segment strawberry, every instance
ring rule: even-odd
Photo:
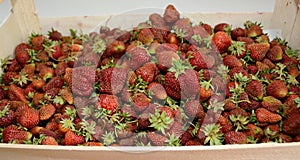
[[[262,106],[263,107],[267,109],[272,112],[276,112],[279,108],[280,107],[282,106],[282,102],[279,100],[271,96],[266,96],[265,98],[264,96],[262,103],[261,102]]]
[[[14,111],[10,109],[10,107],[6,105],[7,106],[0,106],[0,127],[5,127],[12,124],[15,118],[15,113]]]
[[[264,133],[262,129],[258,126],[255,125],[251,123],[248,123],[247,126],[247,130],[245,132],[248,137],[252,137],[258,141],[261,140],[261,139],[264,135]]]
[[[165,145],[167,138],[164,136],[155,132],[147,132],[147,137],[151,142],[153,146],[161,146]]]
[[[169,4],[166,8],[163,15],[163,20],[164,18],[165,22],[170,24],[174,23],[180,18],[180,14],[173,5]]]
[[[248,95],[251,98],[255,100],[262,100],[264,95],[264,85],[258,80],[253,80],[249,82],[245,89],[245,91]]]
[[[239,74],[242,74],[243,77],[248,77],[248,74],[246,70],[241,67],[235,67],[231,69],[230,70],[228,73],[231,79],[234,79],[235,76]]]
[[[61,95],[62,98],[69,104],[73,104],[74,102],[73,94],[72,93],[70,89],[71,88],[66,87],[61,89],[60,88],[59,95]]]
[[[55,41],[59,41],[63,39],[61,38],[63,38],[61,33],[58,31],[52,28],[52,30],[48,32],[48,35],[49,39]]]
[[[149,84],[147,88],[147,92],[150,93],[150,94],[152,98],[152,99],[157,100],[165,100],[167,98],[167,94],[165,89],[163,85],[159,83],[155,82],[153,82]]]
[[[99,74],[100,90],[101,93],[114,94],[118,94],[123,88],[126,82],[127,78],[127,73],[125,70],[117,68],[112,68],[114,67],[110,68],[109,68],[101,70]]]
[[[47,136],[42,140],[41,145],[58,145],[58,143],[56,139],[50,136]]]
[[[212,40],[212,46],[215,46],[217,50],[220,54],[226,52],[231,45],[232,41],[230,37],[224,32],[222,31],[218,31],[220,32],[217,32],[213,35]]]
[[[158,67],[160,71],[165,72],[170,68],[172,67],[172,59],[177,60],[181,59],[180,58],[176,52],[172,51],[160,51],[162,52],[157,52],[156,55],[158,63],[157,62],[157,67]]]
[[[3,142],[8,143],[14,141],[16,141],[18,143],[23,143],[23,142],[31,139],[32,135],[30,132],[19,129],[18,128],[18,127],[14,125],[9,125],[11,126],[7,126],[3,131],[2,134],[3,138]]]
[[[179,61],[175,60],[173,60],[173,67],[168,70],[170,71],[166,73],[165,80],[165,87],[167,94],[171,97],[176,100],[189,98],[196,95],[199,91],[200,85],[198,78],[199,77],[198,73],[194,70],[190,69],[192,67],[188,64],[186,64],[180,60]]]
[[[53,77],[48,83],[47,82],[45,86],[43,86],[43,91],[45,91],[49,90],[53,88],[61,88],[64,84],[63,80],[58,76],[55,77]]]
[[[216,33],[220,31],[228,33],[226,32],[230,33],[231,29],[231,26],[227,23],[217,23],[219,24],[215,25],[214,30],[215,34]]]
[[[54,114],[56,110],[54,106],[51,104],[46,104],[48,105],[44,105],[40,108],[39,108],[38,112],[39,112],[40,121],[44,121],[50,119]]]
[[[270,49],[267,53],[266,57],[268,58],[273,62],[277,62],[281,60],[282,60],[283,52],[280,46],[275,46],[271,48]]]
[[[224,117],[225,116],[220,115],[218,120],[217,123],[220,124],[221,128],[221,132],[224,133],[231,131],[232,129],[233,128],[231,123],[228,118]]]
[[[135,47],[127,51],[127,54],[130,56],[131,60],[131,68],[134,70],[139,67],[150,61],[151,57],[147,52],[146,50],[140,47]]]
[[[262,27],[261,27],[260,23],[247,21],[244,24],[244,25],[246,29],[246,31],[247,37],[251,37],[252,38],[261,36],[263,33]]]
[[[191,100],[187,101],[183,109],[184,109],[184,113],[189,117],[193,119],[195,118],[199,118],[200,119],[204,117],[205,115],[205,113],[203,107],[199,101],[194,100]]]
[[[247,34],[246,33],[245,29],[244,29],[240,27],[236,27],[238,28],[234,28],[231,32],[231,37],[233,40],[237,40],[238,37],[243,37]]]
[[[150,102],[150,99],[143,93],[135,93],[137,94],[133,95],[131,99],[132,99],[133,105],[134,108],[136,112],[140,113],[145,110],[148,106]]]
[[[39,113],[38,111],[32,108],[26,107],[28,108],[24,107],[26,108],[23,108],[20,112],[21,115],[19,115],[17,116],[18,124],[19,122],[22,126],[27,128],[30,129],[34,127],[39,124],[40,120]]]
[[[272,81],[267,87],[266,92],[267,95],[272,96],[276,98],[281,99],[285,98],[288,94],[288,89],[285,83],[281,80],[276,80]]]
[[[28,103],[28,101],[25,96],[24,91],[23,89],[13,84],[11,84],[8,88],[8,96],[9,96],[11,100],[17,100],[21,101],[25,103]]]
[[[153,34],[149,28],[145,28],[141,29],[137,36],[137,40],[143,43],[144,44],[150,44],[152,43],[154,39],[154,35]]]
[[[258,122],[263,123],[275,123],[279,122],[282,118],[279,114],[274,113],[264,108],[259,108],[255,110],[256,117],[258,121]]]
[[[153,24],[153,28],[161,30],[169,30],[169,28],[167,24],[161,15],[157,14],[158,13],[154,13],[149,16],[149,21],[150,19],[152,26]]]
[[[43,45],[45,41],[45,37],[42,35],[38,35],[39,34],[35,35],[32,35],[30,38],[29,42],[32,46],[32,47],[35,51],[39,51],[43,49]]]
[[[224,139],[227,145],[228,144],[246,144],[247,142],[247,135],[244,133],[242,132],[230,131],[224,134]]]
[[[262,61],[266,55],[270,47],[270,44],[268,43],[252,43],[254,44],[247,45],[247,49],[250,53],[250,57],[256,61]]]
[[[167,40],[166,41],[171,44],[178,44],[179,42],[179,41],[174,33],[169,33],[167,37]]]
[[[193,52],[189,51],[187,54],[191,56],[192,58],[189,59],[190,64],[194,67],[195,67],[195,70],[198,71],[202,69],[207,69],[212,68],[215,62],[212,56],[210,56],[204,53],[198,52]]]
[[[156,54],[161,52],[168,51],[172,51],[176,53],[178,50],[178,45],[169,43],[162,43],[164,44],[160,44],[157,46],[155,52],[156,50]]]
[[[18,63],[22,66],[23,66],[28,63],[29,59],[30,61],[30,55],[29,57],[28,51],[30,48],[30,46],[26,45],[28,44],[22,43],[18,45],[15,49],[15,58]]]
[[[107,57],[119,57],[123,55],[125,53],[126,47],[124,42],[115,40],[116,41],[114,41],[108,45],[106,50],[105,55]]]
[[[236,57],[232,55],[228,55],[223,58],[223,63],[224,65],[229,67],[230,69],[236,67],[242,67],[243,65],[243,63]]]
[[[141,67],[136,70],[136,75],[141,77],[145,82],[150,83],[153,81],[154,81],[155,75],[156,77],[159,71],[154,62],[149,62],[145,64]]]
[[[300,118],[300,113],[292,113],[292,114],[288,116],[288,118],[283,121],[283,131],[288,134],[293,135],[299,135],[300,133],[300,128],[299,130],[300,125],[299,116]]]
[[[113,114],[117,111],[118,107],[118,98],[116,96],[112,95],[105,94],[101,94],[99,95],[98,104],[100,106],[97,106],[106,110],[112,114]]]
[[[84,142],[84,137],[81,135],[79,135],[74,132],[70,130],[71,131],[68,131],[65,135],[64,139],[65,145],[76,145],[83,144]]]
[[[50,67],[44,67],[40,70],[39,75],[39,77],[43,79],[44,81],[48,81],[47,80],[52,78],[53,76],[54,78],[55,72],[54,74],[54,69]]]
[[[23,72],[27,74],[28,76],[28,80],[32,81],[33,80],[35,75],[34,76],[35,72],[35,64],[33,63],[29,64],[26,64],[23,68],[21,72]]]
[[[18,63],[16,59],[13,59],[7,62],[8,64],[5,66],[4,67],[5,72],[20,72],[21,71],[21,67],[19,63]],[[4,65],[6,64],[3,64],[4,62],[1,64]]]

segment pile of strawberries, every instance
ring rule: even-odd
[[[146,22],[142,22],[130,31],[102,26],[99,33],[93,32],[88,35],[70,29],[70,36],[64,36],[53,28],[48,35],[32,34],[27,43],[20,43],[15,49],[14,58],[4,58],[1,64],[3,74],[1,78],[0,97],[0,138],[3,143],[54,145],[115,146],[173,146],[239,144],[274,142],[281,143],[300,141],[300,83],[298,51],[290,48],[284,40],[277,38],[270,40],[259,23],[246,21],[243,28],[239,27],[233,28],[229,23],[220,23],[213,27],[205,23],[194,24],[187,18],[181,18],[179,13],[172,5],[168,5],[163,14],[152,13]]]

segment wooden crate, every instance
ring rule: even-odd
[[[300,156],[300,143],[289,143],[283,144],[269,143],[263,144],[228,145],[216,146],[202,146],[180,147],[95,147],[69,146],[47,146],[7,144],[0,144],[0,159],[18,159],[39,160],[43,159],[64,160],[91,160],[102,159],[117,160],[121,159],[125,160],[138,159],[169,159],[180,160],[184,159],[191,160],[213,159],[226,160],[262,160],[267,159],[290,160],[298,160]],[[105,22],[112,15],[82,17],[46,18],[39,18],[35,9],[34,0],[11,0],[13,7],[10,15],[4,24],[0,27],[0,57],[5,57],[13,54],[14,47],[19,43],[27,40],[28,34],[33,32],[40,33],[44,33],[53,27],[58,29],[63,32],[67,32],[69,28],[81,29],[85,33],[92,30],[101,22]],[[196,21],[203,21],[213,25],[219,22],[227,22],[236,26],[241,26],[247,20],[263,22],[264,28],[273,29],[278,29],[282,31],[282,37],[286,39],[292,48],[296,49],[300,49],[300,13],[299,9],[300,5],[300,0],[277,0],[273,12],[265,13],[216,13],[204,14],[200,13],[194,14],[186,14],[184,15]],[[131,15],[137,17],[141,15]]]

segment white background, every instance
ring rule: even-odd
[[[189,13],[196,12],[272,12],[275,4],[275,0],[172,0],[174,1],[168,0],[35,0],[37,10],[40,17],[47,17],[70,16],[96,15],[107,14],[119,14],[128,11],[143,8],[158,8],[163,9],[166,5],[171,3],[175,5],[177,9],[181,12]],[[3,0],[0,4],[0,23],[7,17],[10,9],[10,0]]]

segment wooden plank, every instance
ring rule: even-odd
[[[281,29],[283,38],[284,38],[289,42],[291,43],[296,39],[294,39],[290,38],[295,36],[292,34],[296,34],[293,31],[295,27],[295,25],[294,27],[297,17],[297,13],[299,9],[299,0],[276,0],[276,2],[272,18],[271,19],[271,24],[272,28],[277,29]],[[299,49],[299,46],[294,45],[291,47],[298,47]],[[293,43],[297,43],[298,42],[293,42]],[[299,40],[298,43],[300,43]],[[299,20],[299,15],[298,18]],[[298,28],[299,30],[299,25]]]

